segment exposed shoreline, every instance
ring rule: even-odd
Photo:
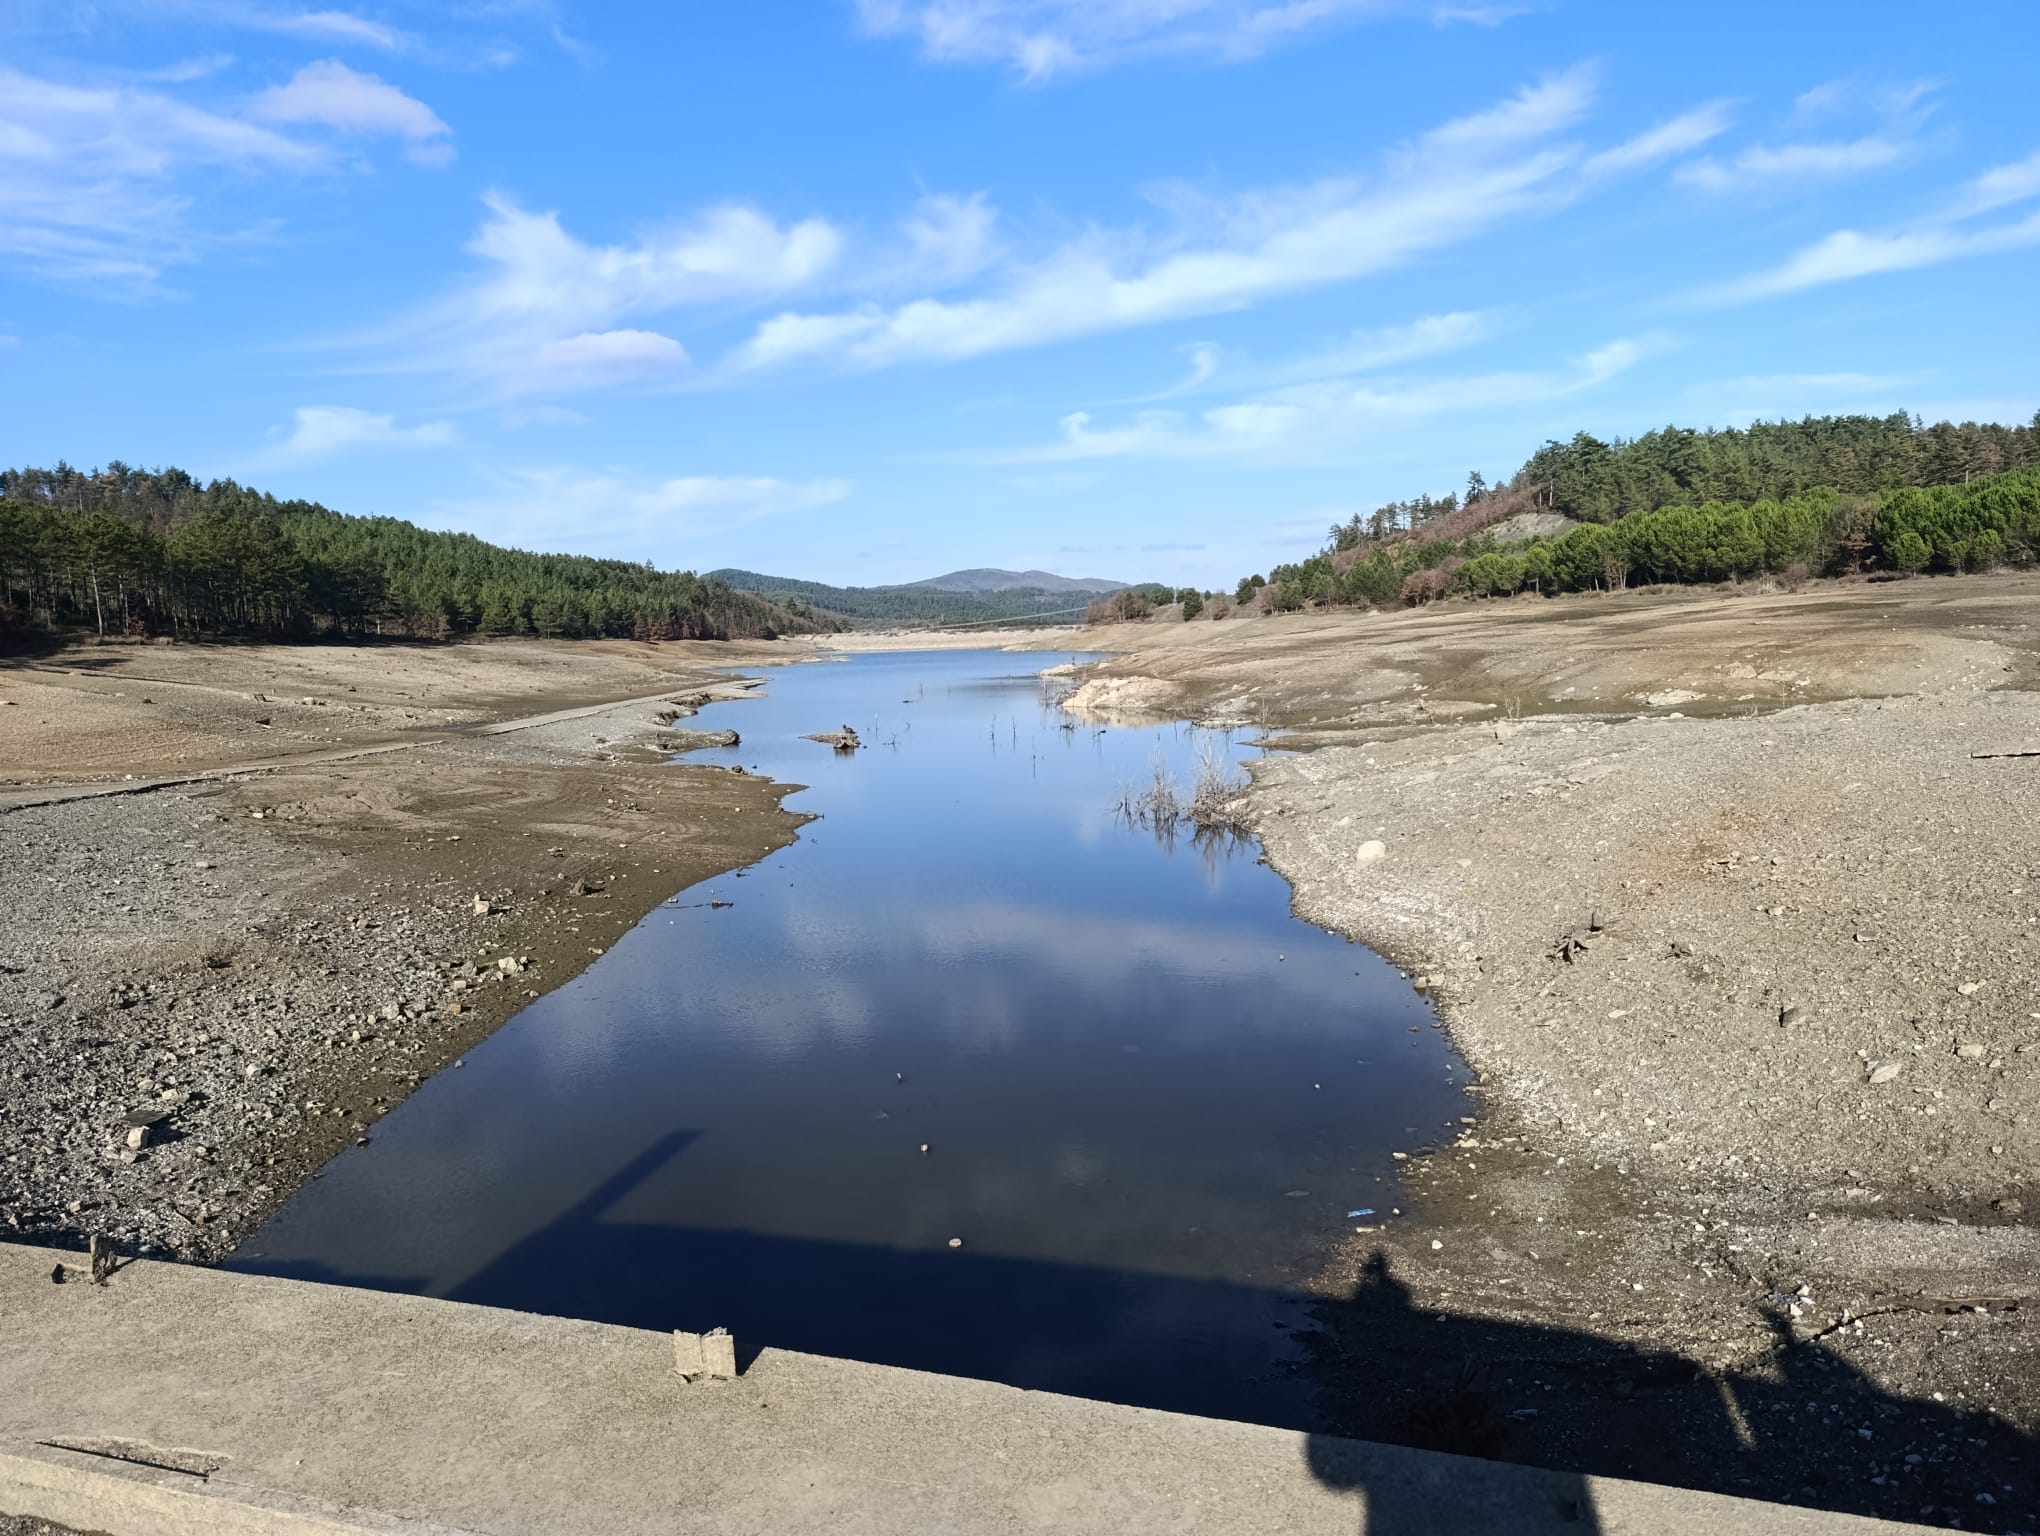
[[[667,760],[688,738],[671,725],[710,699],[741,696],[724,667],[804,659],[804,651],[678,645],[285,651],[83,647],[35,670],[0,668],[7,725],[88,720],[143,789],[166,766],[177,783],[137,794],[56,730],[16,732],[0,796],[0,841],[13,877],[0,900],[0,961],[10,972],[0,1015],[0,1232],[72,1248],[103,1232],[129,1251],[214,1263],[434,1072],[450,1066],[534,997],[574,979],[615,938],[680,889],[751,864],[790,841],[803,819],[780,807],[797,786]],[[130,1148],[126,1115],[149,1105],[170,1113]],[[290,706],[256,682],[292,670]],[[159,738],[122,759],[119,739],[154,727]],[[390,739],[425,710],[431,692],[432,729]],[[60,776],[85,793],[65,799]]]
[[[1719,598],[1542,601],[1118,630],[1080,699],[1286,732],[1241,806],[1303,918],[1368,944],[1420,979],[1477,1079],[1482,1115],[1455,1143],[1409,1149],[1404,1219],[1365,1223],[1322,1278],[1326,1326],[1312,1344],[1342,1432],[1788,1498],[1803,1484],[1843,1508],[1963,1519],[2021,1530],[2036,1492],[1987,1484],[1991,1460],[2040,1426],[2039,1248],[2027,1213],[2040,1160],[2040,779],[2027,759],[1974,759],[1971,752],[2040,745],[2033,605],[2040,583],[2029,577]],[[1754,1404],[1777,1396],[1804,1360],[1845,1391],[1846,1434],[1747,1420],[1727,1438],[1760,1456],[1703,1454],[1724,1395]],[[1854,1432],[1888,1418],[1923,1440],[1895,1451],[1884,1431]],[[1453,1385],[1453,1354],[1477,1360],[1476,1385]]]
[[[1973,759],[1973,749],[2040,745],[2039,581],[2026,577],[1765,596],[1533,600],[1377,616],[1338,615],[967,637],[1004,650],[1112,652],[1087,670],[1079,707],[1282,731],[1241,806],[1304,918],[1366,943],[1421,978],[1479,1083],[1482,1119],[1453,1145],[1411,1148],[1402,1218],[1365,1224],[1322,1277],[1326,1326],[1308,1343],[1343,1432],[1778,1497],[1825,1487],[1818,1502],[1916,1518],[1929,1506],[2018,1530],[2030,1489],[1976,1514],[1989,1456],[2040,1426],[2031,1194],[2040,1103],[2040,778],[2027,759]],[[887,637],[810,647],[451,647],[349,732],[301,700],[292,762],[154,792],[0,814],[12,865],[46,872],[0,907],[0,954],[27,1005],[0,1008],[12,1072],[0,1084],[10,1141],[0,1213],[15,1235],[66,1246],[110,1230],[129,1248],[214,1261],[387,1109],[681,887],[758,860],[794,835],[783,784],[664,760],[660,715],[642,668],[682,702],[726,681],[706,669],[882,647]],[[1743,1426],[1763,1462],[1679,1459],[1726,1396],[1756,1402],[1803,1359],[1833,1363],[1875,1439]],[[278,707],[219,680],[182,735],[107,746],[106,762],[223,768],[273,749]],[[153,719],[156,693],[108,702],[142,652],[111,649],[116,667],[58,687],[86,691],[100,730]],[[176,1136],[124,1158],[118,1112],[168,1090]],[[464,695],[426,739],[371,757],[418,698],[443,684]],[[1482,1360],[1476,1406],[1439,1382],[1455,1349]],[[72,733],[47,752],[112,782]],[[539,704],[565,717],[501,735],[486,730]],[[545,661],[545,681],[481,674]],[[19,785],[56,776],[0,763]]]

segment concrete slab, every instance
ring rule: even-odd
[[[0,1244],[0,1509],[131,1536],[338,1536],[342,1533],[753,1533],[822,1530],[857,1533],[1162,1532],[1218,1536],[1448,1536],[1476,1532],[1712,1536],[1865,1536],[1920,1528],[1079,1400],[892,1368],[765,1350],[733,1381],[682,1379],[670,1334],[158,1263],[129,1263],[104,1286],[51,1283],[52,1267],[80,1256]]]

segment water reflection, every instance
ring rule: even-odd
[[[1073,721],[1043,696],[1032,658],[965,652],[862,657],[774,672],[765,698],[712,707],[695,724],[742,731],[743,746],[698,756],[813,786],[789,803],[820,816],[796,845],[659,909],[581,978],[530,1007],[453,1073],[436,1078],[244,1246],[238,1265],[657,1327],[729,1325],[744,1339],[1155,1404],[1307,1424],[1308,1395],[1286,1366],[1290,1297],[1358,1207],[1385,1206],[1390,1150],[1431,1138],[1462,1111],[1445,1046],[1409,987],[1375,955],[1290,917],[1287,886],[1231,837],[1155,836],[1114,816],[1118,788],[1162,762],[1188,785],[1200,749],[1235,764],[1246,748],[1184,727],[1102,728]],[[845,757],[800,737],[848,723],[872,746]]]

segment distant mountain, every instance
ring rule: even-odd
[[[1056,593],[1104,594],[1122,590],[1131,583],[1097,578],[1070,578],[1039,570],[1020,572],[988,568],[972,568],[908,584],[912,587],[951,592],[993,592],[1025,589]]]
[[[887,625],[958,625],[1025,621],[1051,625],[1080,623],[1089,600],[1102,593],[1119,590],[1122,584],[1099,581],[1076,581],[1042,572],[964,571],[918,583],[870,587],[844,587],[726,567],[709,575],[737,590],[763,595],[798,612],[804,607],[822,615]],[[1044,580],[1059,584],[1055,587],[1027,584]]]

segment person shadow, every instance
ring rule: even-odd
[[[1375,1253],[1348,1295],[1320,1309],[1318,1330],[1303,1339],[1333,1433],[1308,1436],[1305,1457],[1318,1482],[1354,1496],[1363,1536],[1467,1536],[1489,1532],[1584,1533],[1605,1529],[1593,1479],[1622,1479],[1783,1504],[2008,1533],[2035,1529],[2040,1443],[1997,1415],[1884,1392],[1828,1338],[1799,1339],[1783,1311],[1770,1314],[1771,1349],[1737,1371],[1710,1373],[1682,1354],[1640,1348],[1586,1331],[1420,1310],[1382,1252]],[[1636,1529],[1640,1495],[1615,1494],[1633,1513],[1620,1526]],[[1410,1459],[1381,1447],[1404,1446],[1431,1454]]]
[[[1705,1372],[1690,1358],[1571,1328],[1423,1309],[1380,1251],[1369,1258],[1348,1294],[1332,1299],[1276,1288],[940,1248],[935,1251],[668,1223],[657,1199],[659,1180],[699,1138],[686,1129],[667,1132],[586,1189],[578,1200],[442,1290],[421,1275],[381,1274],[306,1258],[239,1256],[227,1267],[648,1328],[729,1326],[746,1370],[761,1344],[1151,1408],[1298,1429],[1303,1460],[1318,1484],[1349,1500],[1359,1536],[1571,1536],[1664,1523],[1664,1503],[1596,1481],[1611,1478],[2002,1534],[2040,1529],[2035,1494],[2040,1444],[1997,1415],[1886,1393],[1850,1361],[1846,1333],[1800,1340],[1786,1314],[1771,1314],[1772,1345],[1732,1372]],[[1276,1330],[1292,1341],[1278,1369],[1268,1342]]]

